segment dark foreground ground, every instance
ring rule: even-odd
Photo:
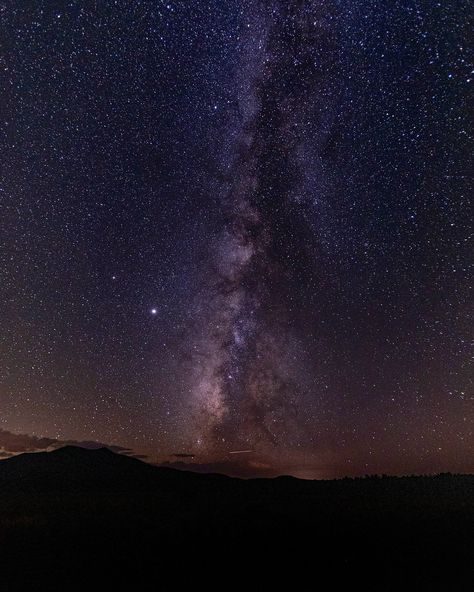
[[[54,452],[24,455],[0,462],[0,590],[114,590],[122,585],[131,590],[193,590],[204,585],[204,590],[312,590],[351,589],[361,583],[364,590],[474,590],[474,476],[444,475],[433,477],[377,478],[311,482],[289,478],[243,481],[216,475],[201,475],[154,467],[103,449],[94,451],[67,447]]]

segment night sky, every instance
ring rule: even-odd
[[[0,455],[70,442],[104,443],[159,463],[244,476],[287,474],[309,478],[386,473],[474,472],[474,395],[472,365],[472,247],[473,95],[472,8],[467,0],[393,0],[155,0],[77,1],[0,1],[1,32],[0,342]]]

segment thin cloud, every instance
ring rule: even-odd
[[[139,455],[134,453],[133,449],[115,445],[110,445],[95,441],[63,440],[43,437],[39,437],[29,434],[17,434],[0,428],[0,458],[6,458],[13,455],[30,452],[37,452],[53,450],[65,446],[70,445],[77,446],[88,449],[107,448],[114,452],[137,458],[144,458],[143,455]]]

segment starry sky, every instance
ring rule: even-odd
[[[40,0],[1,0],[1,149],[0,221],[0,446],[2,456],[71,442],[104,443],[164,465],[245,476],[289,474],[310,479],[381,473],[474,472],[474,395],[472,365],[472,177],[473,165],[472,90],[473,84],[472,11],[466,0],[355,0],[118,0],[107,2]]]

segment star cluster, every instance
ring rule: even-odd
[[[100,441],[147,455],[151,461],[249,476],[288,473],[309,478],[359,474],[473,470],[472,293],[472,131],[470,107],[474,62],[469,40],[472,23],[468,3],[283,0],[122,1],[94,4],[56,0],[34,3],[1,2],[4,48],[0,65],[3,80],[0,274],[2,339],[0,370],[1,433],[26,434],[35,441]]]

